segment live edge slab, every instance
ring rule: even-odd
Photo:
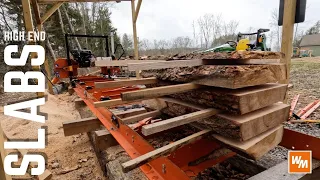
[[[204,87],[199,89],[181,93],[169,95],[172,97],[183,101],[205,106],[208,107],[220,109],[229,112],[233,114],[238,114],[242,115],[270,105],[277,102],[283,101],[287,90],[287,84],[277,84],[271,83],[257,86],[238,89],[230,89],[210,87]]]
[[[266,131],[279,125],[283,122],[288,119],[289,113],[289,105],[281,103],[276,103],[261,109],[248,113],[244,115],[233,115],[229,113],[220,113],[205,119],[201,119],[200,120],[192,124],[201,129],[210,129],[225,137],[227,137],[239,141],[245,141],[254,137]],[[161,110],[163,113],[172,116],[179,116],[203,109],[193,106],[187,106],[176,103],[171,102],[167,102],[167,107]]]
[[[155,77],[160,80],[176,82],[181,83],[192,82],[197,84],[202,85],[234,89],[264,84],[267,83],[275,83],[285,79],[286,77],[286,68],[284,64],[266,64],[262,65],[204,65],[193,67],[179,67],[163,69],[152,70],[148,70],[142,71],[141,76],[146,78],[149,77]]]

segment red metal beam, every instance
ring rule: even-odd
[[[312,157],[316,159],[320,160],[320,138],[318,138],[305,134],[285,128],[284,127],[284,132],[282,140],[283,141],[279,144],[282,146],[288,149],[297,150],[311,150],[312,152]]]
[[[74,89],[77,94],[87,105],[92,112],[101,122],[117,141],[126,151],[131,158],[135,158],[140,156],[155,149],[152,146],[136,132],[134,131],[126,125],[121,123],[119,119],[119,128],[113,123],[111,121],[112,113],[105,108],[102,107],[98,108],[94,107],[93,102],[98,101],[89,97],[84,94],[84,90],[81,86],[77,85]],[[149,163],[142,166],[140,168],[149,179],[176,179],[178,180],[189,179],[188,177],[182,170],[166,157],[161,157],[154,160]],[[166,167],[164,172],[163,167]]]
[[[200,139],[200,140],[188,145],[181,148],[172,153],[168,158],[172,161],[184,171],[190,177],[194,177],[204,170],[213,166],[214,165],[224,161],[225,160],[235,155],[237,154],[233,152],[231,152],[220,156],[216,158],[208,159],[207,160],[196,165],[190,165],[189,163],[199,159],[200,158],[204,156],[209,155],[215,150],[216,150],[222,147],[219,144],[212,140],[206,139]]]

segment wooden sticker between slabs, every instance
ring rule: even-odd
[[[154,77],[150,77],[152,78],[133,79],[123,80],[112,81],[104,82],[95,82],[95,87],[98,88],[106,88],[123,87],[128,86],[139,85],[154,84],[158,82],[156,78]]]
[[[153,88],[149,88],[141,90],[134,91],[121,93],[121,97],[123,101],[130,101],[139,100],[150,99],[159,97],[172,94],[184,92],[189,91],[195,89],[197,89],[201,86],[191,83],[186,83],[184,84],[172,85],[159,87]]]
[[[124,124],[128,124],[137,122],[146,118],[152,117],[153,118],[162,114],[161,113],[159,110],[154,110],[156,111],[145,112],[147,113],[140,114],[133,116],[132,116],[125,118],[121,119]]]
[[[191,135],[185,138],[179,140],[168,145],[162,147],[150,152],[136,158],[127,162],[123,163],[122,166],[124,172],[127,172],[136,168],[144,164],[149,162],[154,159],[158,158],[158,157],[166,155],[176,150],[177,149],[189,144],[202,138],[203,138],[203,136],[207,135],[212,131],[208,130],[203,130],[199,132]]]
[[[142,134],[146,136],[150,135],[163,131],[176,127],[186,124],[206,118],[210,117],[220,112],[220,110],[214,109],[205,109],[203,110],[197,111],[192,113],[180,116],[165,120],[155,123],[143,126],[142,129]]]
[[[111,107],[124,104],[127,104],[139,101],[140,100],[127,101],[123,101],[123,100],[119,98],[120,99],[115,99],[104,101],[94,102],[94,106],[97,107]]]

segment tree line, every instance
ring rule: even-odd
[[[214,15],[216,14],[205,14],[192,22],[191,26],[193,31],[192,36],[184,36],[173,38],[168,40],[164,39],[139,39],[139,55],[156,55],[167,54],[188,53],[197,50],[202,50],[218,46],[230,41],[236,41],[238,32],[239,21],[234,20],[228,21],[223,20],[222,14]],[[260,28],[268,28],[271,30],[266,33],[267,41],[267,46],[271,48],[272,51],[280,51],[282,34],[282,27],[278,25],[278,9],[274,9],[270,15],[269,27],[248,27],[243,33],[249,33],[256,32]],[[302,29],[298,23],[294,25],[293,47],[298,47],[304,35],[316,34],[320,34],[320,21],[317,21],[315,24],[305,30]],[[126,54],[132,55],[133,51],[133,43],[132,35],[124,33],[121,39],[124,48],[128,53]],[[256,36],[246,36],[251,40],[255,40]]]

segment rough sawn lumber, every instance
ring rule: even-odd
[[[245,141],[258,135],[270,129],[279,125],[283,122],[288,119],[289,107],[288,105],[281,103],[276,103],[269,106],[252,112],[244,115],[233,115],[229,113],[220,113],[211,117],[203,119],[197,121],[195,125],[199,128],[204,129],[210,129],[220,134],[225,137],[227,137],[241,141]],[[179,116],[200,110],[204,108],[198,108],[193,106],[189,106],[178,104],[180,102],[176,102],[167,102],[168,107],[162,110],[163,113],[174,117]]]
[[[216,134],[212,135],[213,137],[233,150],[239,152],[249,158],[256,160],[260,158],[270,150],[272,149],[280,143],[282,139],[283,133],[283,125],[280,125],[267,131],[246,141],[242,142],[232,139],[221,136]]]
[[[206,128],[209,128],[222,135],[234,139],[241,141],[245,141],[254,137],[270,129],[279,125],[288,119],[289,107],[288,105],[280,103],[276,103],[276,104],[269,106],[241,116],[237,115],[231,115],[227,113],[223,114],[219,114],[211,118],[208,118],[198,122]]]
[[[274,84],[265,84],[263,85],[250,87],[232,90],[232,89],[217,88],[213,87],[208,87],[190,91],[182,93],[174,94],[170,95],[170,96],[187,102],[219,109],[236,114],[245,114],[272,104],[284,100],[285,94],[288,87],[284,84]]]
[[[286,78],[286,68],[284,64],[266,64],[264,65],[205,65],[193,67],[179,67],[163,69],[153,70],[148,70],[142,71],[141,76],[146,78],[149,77],[156,77],[160,80],[178,82],[180,83],[191,82],[202,85],[220,87],[234,89],[251,86],[259,85],[267,83],[273,83],[278,82]]]

